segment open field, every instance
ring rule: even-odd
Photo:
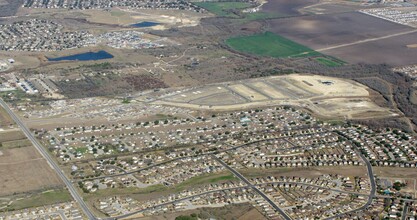
[[[197,109],[226,110],[234,110],[238,109],[277,105],[293,105],[306,108],[321,116],[341,118],[366,118],[395,116],[399,114],[394,113],[388,109],[380,107],[373,102],[366,87],[353,81],[329,77],[309,75],[295,75],[280,76],[233,82],[209,85],[195,88],[190,90],[169,96],[154,102],[156,104],[162,104]],[[238,101],[226,103],[223,99],[232,100],[232,97],[239,98]]]
[[[231,38],[226,40],[226,44],[233,49],[238,51],[255,55],[263,56],[280,57],[298,57],[315,56],[321,54],[309,48],[304,46],[285,38],[270,32],[264,32],[266,33],[249,36],[243,36]]]
[[[344,63],[341,61],[334,59],[322,57],[317,57],[319,58],[315,58],[315,60],[324,65],[330,67],[335,67],[343,65]]]
[[[0,131],[0,143],[6,142],[19,140],[24,139],[26,139],[26,137],[19,129],[15,128],[14,129],[10,129],[2,131]]]
[[[9,126],[14,124],[14,122],[3,108],[0,107],[0,129],[4,129]]]
[[[204,219],[209,219],[210,217],[215,219],[224,220],[234,219],[235,220],[246,220],[263,219],[266,217],[250,204],[244,203],[242,204],[232,204],[224,207],[214,208],[201,208],[194,210],[184,211],[173,213],[169,213],[161,215],[158,215],[140,218],[139,216],[136,217],[126,218],[132,220],[132,219],[149,220],[170,220],[174,219],[179,216],[190,216],[193,212]]]
[[[251,4],[244,2],[195,2],[194,4],[209,11],[210,12],[218,16],[226,16],[235,17],[235,15],[230,11],[234,10],[247,8],[251,6]]]
[[[416,34],[412,28],[367,15],[357,12],[350,12],[338,14],[329,14],[276,19],[269,20],[271,31],[275,33],[311,48],[325,54],[337,57],[348,62],[357,63],[361,62],[374,63],[372,64],[386,63],[394,65],[407,65],[416,62],[414,58],[417,54],[417,50],[407,48],[407,45],[414,44]],[[329,66],[337,65],[328,61],[320,60],[316,60],[319,62]]]
[[[374,17],[357,12],[352,12],[350,13],[306,16],[281,19],[274,19],[269,21],[271,26],[271,31],[277,34],[281,35],[297,42],[308,46],[313,49],[320,49],[336,45],[354,42],[356,41],[384,36],[391,34],[412,30],[412,28],[387,21]]]
[[[92,193],[85,194],[85,199],[91,201],[96,200],[94,199],[115,195],[127,196],[128,195],[137,200],[143,200],[161,197],[161,196],[191,188],[196,187],[207,184],[216,183],[226,182],[238,179],[229,173],[223,172],[222,173],[202,175],[191,178],[179,184],[174,187],[167,187],[161,184],[149,186],[145,188],[126,188],[110,189],[112,188],[97,191]]]
[[[277,168],[262,170],[262,173],[257,169],[245,169],[239,170],[241,174],[248,178],[253,178],[260,177],[268,175],[273,176],[292,176],[308,178],[314,178],[322,175],[329,174],[338,174],[340,175],[354,177],[354,176],[365,177],[366,171],[366,167],[350,167],[338,167],[337,169],[330,167],[322,167],[300,168]]]
[[[44,205],[48,205],[70,201],[72,199],[71,196],[68,191],[67,191],[63,189],[59,190],[50,190],[36,194],[27,198],[20,199],[12,202],[7,208],[9,210],[19,210],[33,207],[37,207],[41,204]]]
[[[407,34],[390,38],[374,41],[357,44],[355,45],[338,48],[328,50],[322,52],[334,56],[339,57],[344,60],[351,63],[359,63],[363,62],[375,64],[385,63],[391,65],[395,66],[412,65],[416,63],[417,52],[417,48],[408,48],[407,45],[415,43],[417,38],[417,32]]]
[[[299,15],[301,14],[299,10],[305,7],[319,2],[319,0],[269,0],[267,3],[262,6],[261,10],[262,12],[275,13],[282,14],[280,15],[293,16]]]
[[[55,187],[61,185],[61,182],[59,178],[37,151],[32,146],[23,147],[10,149],[4,149],[0,148],[2,155],[0,155],[0,177],[1,175],[0,184],[1,189],[0,195],[6,195],[48,188],[49,187]]]

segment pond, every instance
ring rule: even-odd
[[[74,60],[81,61],[91,61],[105,59],[109,59],[114,57],[113,55],[103,50],[101,50],[97,52],[89,52],[76,54],[68,56],[59,57],[55,58],[48,58],[47,56],[48,61],[70,61]]]
[[[131,27],[135,27],[139,28],[150,27],[158,25],[160,25],[160,23],[155,22],[151,22],[145,21],[144,22],[136,23],[137,24],[132,24]]]

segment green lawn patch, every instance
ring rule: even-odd
[[[314,59],[316,60],[316,61],[326,66],[331,67],[336,67],[341,66],[345,63],[343,61],[331,58],[325,57],[319,57]]]
[[[227,17],[237,17],[236,15],[232,13],[232,10],[237,10],[247,8],[251,6],[251,4],[244,2],[194,2],[194,4],[200,7],[205,9],[210,12],[218,16]]]
[[[297,43],[281,36],[275,34],[271,32],[263,32],[265,33],[248,36],[242,36],[230,38],[226,40],[226,44],[235,50],[245,53],[262,56],[267,56],[279,58],[300,57],[317,56],[321,55],[321,54],[303,45]]]
[[[78,147],[80,148],[76,148],[75,151],[78,153],[84,154],[87,153],[88,149],[87,147]]]

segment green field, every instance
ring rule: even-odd
[[[336,67],[341,66],[345,63],[343,62],[342,61],[330,58],[322,57],[317,57],[319,58],[314,59],[318,62],[326,66],[331,67]]]
[[[217,15],[217,16],[228,17],[236,17],[236,15],[230,12],[232,11],[229,10],[238,9],[242,9],[247,8],[251,6],[251,4],[244,2],[194,2],[194,4],[209,11],[210,12]]]
[[[240,52],[256,55],[263,56],[267,56],[279,58],[300,57],[317,56],[321,54],[307,47],[275,34],[271,32],[263,32],[265,33],[248,36],[243,36],[230,38],[226,40],[226,44],[233,49]]]
[[[27,198],[15,201],[7,207],[7,210],[19,210],[27,208],[36,207],[44,205],[48,205],[65,202],[71,201],[72,197],[71,196],[67,190],[61,189],[63,190],[54,190],[48,191],[38,194],[35,195],[29,198]]]

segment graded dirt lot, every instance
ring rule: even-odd
[[[297,17],[281,19],[274,19],[269,21],[271,31],[316,50],[332,46],[355,42],[361,40],[376,38],[407,31],[413,30],[412,28],[367,15],[357,12],[348,12],[350,13],[332,14],[318,15]]]
[[[353,118],[357,119],[361,118],[384,117],[396,116],[397,114],[385,108],[380,107],[371,100],[370,94],[365,86],[353,81],[329,77],[310,75],[292,74],[292,75],[269,77],[250,80],[225,83],[213,84],[184,90],[154,102],[154,104],[159,104],[175,106],[195,109],[226,110],[235,110],[245,108],[251,108],[278,105],[293,105],[307,108],[317,114],[325,117],[348,118]],[[230,101],[235,97],[236,101]]]
[[[31,146],[27,146],[25,147],[6,149],[0,148],[2,155],[0,155],[0,195],[9,195],[15,193],[19,193],[36,190],[43,189],[50,187],[60,186],[61,182],[58,176],[53,171],[47,163],[35,149]]]

